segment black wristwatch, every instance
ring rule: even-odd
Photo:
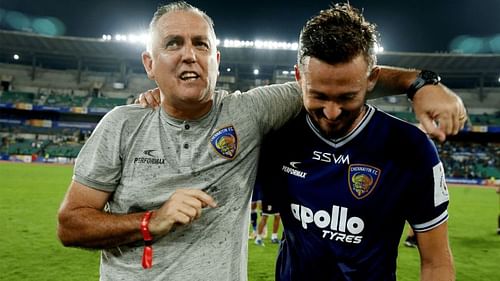
[[[438,84],[441,80],[441,77],[436,73],[432,71],[426,70],[422,70],[417,76],[415,80],[410,86],[406,92],[407,97],[411,101],[418,90],[424,86],[430,84],[434,85]]]

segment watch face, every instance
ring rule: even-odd
[[[438,84],[436,83],[440,82],[440,77],[437,73],[430,71],[425,70],[421,71],[420,75],[423,80],[425,80],[425,84]]]
[[[415,80],[410,86],[406,93],[409,100],[412,100],[416,92],[417,91],[424,86],[430,84],[435,85],[439,83],[441,79],[439,75],[436,73],[432,71],[426,70],[422,70],[417,76]]]

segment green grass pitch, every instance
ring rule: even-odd
[[[56,238],[56,214],[71,178],[72,166],[64,166],[0,162],[0,215],[2,227],[0,233],[0,279],[13,281],[22,280],[61,280],[98,280],[99,252],[63,247]],[[500,280],[500,235],[496,235],[497,219],[499,211],[499,199],[493,189],[481,188],[450,187],[451,202],[449,210],[450,216],[449,224],[450,242],[453,253],[457,275],[457,281],[469,281],[473,280],[490,281]],[[273,281],[274,264],[277,247],[267,239],[265,247],[258,247],[249,240],[249,281]],[[414,281],[419,279],[419,258],[417,249],[407,248],[401,244],[398,259],[398,281]]]

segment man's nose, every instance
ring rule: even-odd
[[[192,63],[196,62],[196,53],[194,48],[195,47],[190,44],[186,44],[183,49],[182,56],[182,60],[187,63]]]
[[[330,120],[334,120],[338,118],[342,111],[341,107],[337,103],[330,101],[325,104],[323,108],[323,113],[326,118]]]

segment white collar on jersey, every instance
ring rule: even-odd
[[[347,134],[347,135],[337,139],[332,139],[326,138],[322,135],[320,131],[313,123],[308,114],[306,114],[306,120],[308,125],[311,129],[318,137],[331,146],[335,148],[341,147],[355,137],[364,129],[375,112],[375,108],[369,104],[364,104],[367,108],[364,115],[362,119],[352,131]]]

